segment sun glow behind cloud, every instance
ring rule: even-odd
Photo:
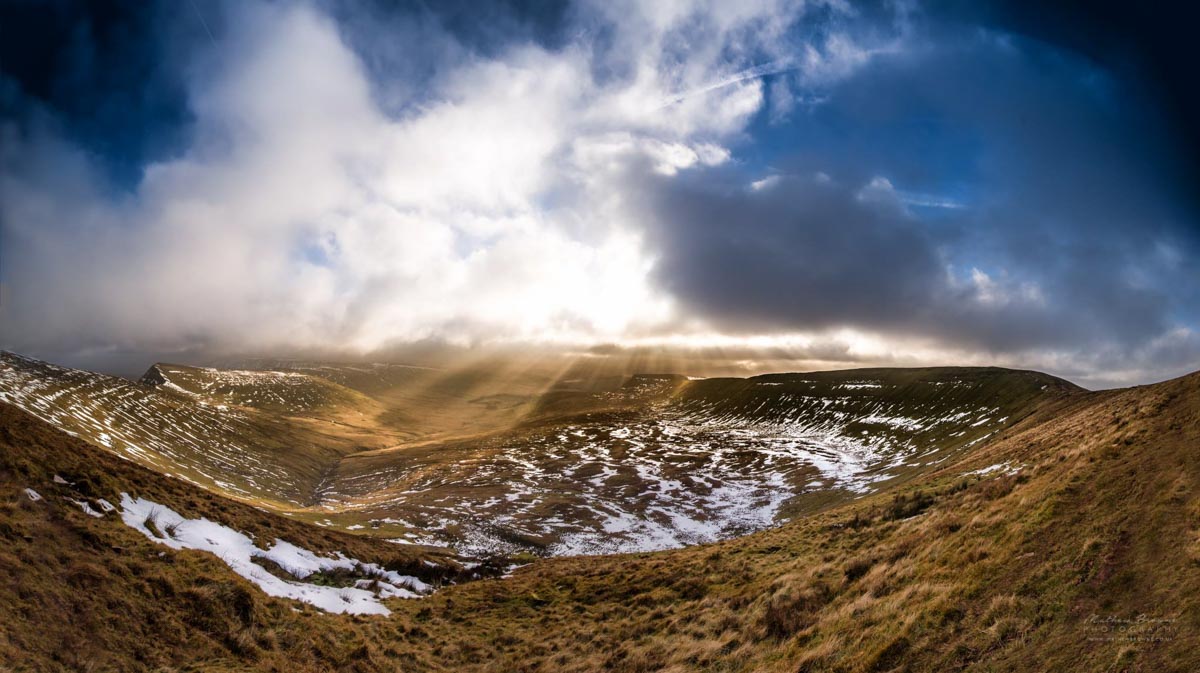
[[[647,165],[663,176],[730,160],[725,140],[741,131],[763,102],[762,83],[744,67],[781,48],[781,30],[803,15],[803,3],[771,2],[739,9],[633,4],[616,10],[606,3],[584,8],[612,21],[614,46],[604,50],[586,41],[555,52],[530,44],[515,44],[493,59],[469,59],[441,70],[430,94],[398,117],[382,112],[363,65],[332,20],[311,4],[227,4],[229,30],[192,66],[188,97],[197,122],[184,155],[149,165],[131,198],[105,199],[86,155],[44,136],[30,141],[73,179],[67,184],[30,172],[6,177],[6,191],[23,193],[7,217],[30,265],[55,258],[94,285],[93,292],[60,290],[54,307],[41,306],[27,339],[52,348],[86,314],[96,341],[164,349],[192,343],[259,349],[336,344],[365,352],[398,341],[440,338],[452,341],[618,339],[629,333],[663,328],[673,317],[670,298],[649,282],[654,260],[622,201],[617,180],[632,166]],[[709,45],[681,56],[674,45],[680,27],[698,16],[708,21]],[[58,222],[90,221],[71,243],[64,242]],[[60,200],[47,187],[86,195],[82,200]],[[16,259],[11,276],[22,277],[25,263]],[[603,71],[624,71],[624,76],[596,77]],[[813,69],[829,67],[809,54]]]
[[[482,345],[538,344],[571,349],[609,343],[623,349],[715,354],[748,369],[881,364],[1011,364],[1089,376],[1101,368],[1131,379],[1182,369],[1200,356],[1186,291],[1191,241],[1179,235],[1151,178],[1134,170],[1145,158],[1108,143],[1113,128],[1131,127],[1105,91],[1107,80],[1088,65],[983,31],[923,25],[920,9],[861,7],[845,2],[575,2],[568,7],[558,41],[517,36],[480,47],[420,16],[315,0],[308,2],[218,2],[201,6],[215,28],[176,65],[190,117],[179,148],[156,155],[131,185],[112,185],[102,163],[34,103],[20,123],[3,121],[3,318],[0,346],[50,357],[88,351],[233,353],[344,352],[363,356],[418,342]],[[1155,226],[1151,249],[1131,244],[1122,227],[1131,220]]]

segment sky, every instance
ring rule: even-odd
[[[405,2],[214,0],[69,2],[4,0],[0,16],[0,348],[95,368],[213,354],[328,354],[379,358],[417,343],[473,347],[520,344],[597,353],[646,348],[713,354],[773,369],[881,365],[994,365],[1040,369],[1094,388],[1145,383],[1200,369],[1200,222],[1197,113],[1182,18],[1106,3],[747,1]]]

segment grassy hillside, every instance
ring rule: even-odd
[[[886,368],[766,375],[743,379],[709,379],[692,382],[682,389],[676,403],[685,416],[713,423],[740,422],[823,438],[835,443],[853,439],[876,450],[881,462],[888,462],[889,482],[902,481],[988,439],[1039,409],[1042,404],[1084,390],[1062,379],[1037,372],[988,367],[941,367],[906,369]],[[895,455],[900,461],[886,460]]]
[[[0,661],[16,670],[136,671],[192,661],[223,660],[233,669],[237,660],[268,662],[257,653],[272,653],[278,667],[296,659],[319,671],[318,661],[347,659],[364,641],[314,638],[306,629],[307,619],[323,617],[304,603],[268,597],[211,554],[195,551],[174,551],[153,542],[123,523],[117,512],[107,512],[104,503],[121,503],[121,493],[153,501],[192,518],[205,517],[267,543],[278,538],[321,554],[341,553],[438,584],[470,575],[455,558],[439,550],[391,544],[302,524],[216,495],[179,480],[165,477],[82,442],[7,404],[0,404],[0,597]]]
[[[549,560],[505,583],[466,587],[431,598],[431,605],[454,598],[435,634],[492,632],[491,639],[458,637],[462,645],[442,651],[465,670],[505,670],[504,665],[464,665],[473,656],[487,656],[496,643],[508,644],[508,651],[493,658],[523,664],[511,670],[921,671],[932,670],[1192,671],[1200,668],[1200,516],[1196,485],[1200,472],[1200,375],[1155,386],[1066,397],[908,490],[879,495],[746,538],[655,555]],[[534,643],[520,637],[526,622],[567,626],[548,630]],[[1137,620],[1130,635],[1118,632],[1123,620]]]
[[[323,498],[333,511],[312,514],[346,526],[360,526],[384,536],[437,541],[475,554],[531,552],[540,555],[653,550],[714,540],[760,529],[787,517],[809,513],[931,472],[942,462],[996,434],[1045,403],[1082,391],[1071,384],[1042,374],[1000,369],[947,368],[923,370],[869,370],[690,381],[682,376],[637,375],[611,391],[553,390],[541,396],[536,407],[514,428],[463,440],[403,445],[345,456],[329,478]]]
[[[972,368],[857,370],[735,379],[690,380],[678,375],[632,374],[617,385],[606,370],[491,359],[440,369],[387,365],[280,363],[276,369],[222,370],[163,364],[152,366],[139,384],[3,354],[0,358],[0,395],[66,430],[155,469],[307,522],[385,538],[451,546],[469,555],[556,555],[658,550],[741,535],[920,477],[1061,396],[1081,392],[1064,381],[1033,372]]]
[[[529,411],[539,395],[553,387],[561,374],[560,367],[553,363],[531,362],[519,359],[483,358],[440,368],[390,364],[287,363],[281,370],[319,377],[368,396],[383,406],[376,419],[380,424],[403,434],[408,441],[448,440],[492,432],[510,427]]]
[[[195,498],[191,506],[241,525],[291,525],[297,538],[310,529],[193,491],[189,497],[162,489],[190,488],[105,456],[10,409],[0,410],[3,473],[4,596],[0,603],[0,652],[18,670],[166,670],[543,671],[1183,671],[1200,670],[1200,450],[1200,374],[1157,385],[1117,391],[1063,395],[896,491],[873,494],[744,538],[659,553],[539,560],[506,579],[462,583],[418,600],[392,600],[388,618],[327,615],[260,595],[214,560],[194,552],[165,551],[111,518],[95,519],[55,497],[52,475],[70,472],[69,479],[144,490],[159,498]],[[365,558],[378,551],[377,543],[314,530],[309,544],[326,550],[342,545]],[[21,488],[45,488],[52,496],[32,503]]]
[[[226,370],[160,363],[152,366],[138,382],[152,386],[162,386],[189,394],[209,404],[259,409],[281,415],[314,417],[363,423],[383,411],[379,404],[366,395],[319,377],[301,373],[264,370]]]
[[[0,351],[0,401],[10,402],[69,432],[159,472],[171,474],[240,499],[278,509],[310,504],[332,465],[346,453],[389,444],[396,440],[374,426],[356,426],[315,418],[296,418],[252,406],[233,406],[201,396],[179,385],[155,385],[65,368]],[[270,385],[262,387],[264,395],[271,393]]]

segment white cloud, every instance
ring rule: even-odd
[[[671,302],[649,282],[654,258],[620,204],[616,178],[639,162],[666,176],[731,160],[731,143],[764,104],[762,75],[798,67],[829,78],[856,66],[861,50],[843,37],[825,42],[819,56],[796,66],[787,29],[804,14],[805,3],[782,1],[741,3],[593,3],[577,8],[583,26],[611,28],[611,49],[585,39],[556,51],[529,44],[513,45],[492,58],[457,58],[441,69],[420,103],[381,108],[376,92],[395,98],[395,89],[375,84],[333,21],[308,4],[230,3],[229,31],[189,72],[189,101],[196,120],[191,144],[180,156],[149,166],[133,194],[107,195],[85,155],[45,133],[11,150],[2,184],[4,225],[16,254],[6,270],[5,340],[10,347],[254,348],[351,346],[363,350],[433,336],[453,339],[612,338],[671,318]],[[680,41],[698,26],[703,40]]]
[[[977,268],[972,268],[970,272],[970,286],[974,300],[979,304],[990,307],[1000,307],[1016,304],[1039,307],[1045,307],[1044,293],[1038,284],[1028,281],[1019,282],[1009,278],[1004,274],[1000,280],[993,279],[989,274]]]
[[[781,181],[781,176],[777,175],[769,175],[756,181],[752,181],[749,186],[751,191],[760,191],[772,188]]]

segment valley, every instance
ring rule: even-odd
[[[645,552],[729,539],[908,482],[990,439],[1045,404],[1082,391],[1065,381],[1037,373],[998,369],[867,370],[704,379],[655,374],[595,375],[582,387],[566,367],[517,368],[511,363],[486,362],[451,371],[399,365],[286,363],[271,369],[217,369],[156,364],[136,383],[6,355],[0,356],[0,398],[124,458],[226,495],[313,525],[481,558]]]
[[[540,0],[0,0],[0,673],[1200,673],[1200,141],[1188,4],[891,0]]]
[[[0,410],[0,657],[17,671],[152,670],[269,671],[416,671],[819,671],[861,673],[901,670],[1194,670],[1200,617],[1192,597],[1200,588],[1200,511],[1195,486],[1200,475],[1200,374],[1124,390],[1089,392],[1040,374],[999,370],[885,370],[694,381],[667,376],[636,379],[608,392],[553,394],[518,426],[481,439],[359,449],[339,459],[328,513],[283,507],[277,511],[140,466],[139,454],[87,443],[5,401]],[[403,502],[444,514],[463,507],[462,523],[495,514],[517,554],[497,565],[468,559],[437,545],[395,544],[387,530],[307,522],[305,517],[373,517],[401,511]],[[465,454],[484,459],[458,473],[479,476],[456,492],[447,481],[415,488]],[[527,493],[558,506],[504,511],[501,492]],[[571,526],[556,536],[533,526],[536,517]],[[1134,633],[1114,637],[1105,625],[1139,619]],[[504,491],[504,470],[527,476]],[[471,540],[448,529],[436,543]],[[407,472],[355,479],[408,465]],[[594,523],[578,503],[595,502]],[[356,509],[373,496],[379,510]]]

